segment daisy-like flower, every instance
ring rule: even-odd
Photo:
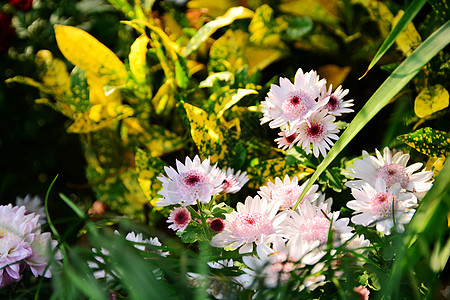
[[[417,198],[411,193],[400,193],[401,189],[400,183],[396,183],[392,187],[388,188],[385,182],[382,178],[378,178],[375,183],[375,189],[366,182],[361,189],[352,189],[352,194],[356,199],[347,203],[347,207],[355,211],[351,221],[355,224],[359,224],[365,226],[376,226],[376,229],[388,236],[395,223],[397,232],[403,232],[405,224],[409,223],[415,211],[414,207],[417,205]]]
[[[16,200],[16,206],[25,206],[26,212],[29,213],[34,213],[39,216],[39,223],[42,225],[46,223],[46,216],[45,209],[39,196],[35,196],[33,197],[30,195],[26,195],[25,198],[17,197]]]
[[[0,288],[13,282],[19,281],[22,277],[22,273],[28,266],[35,277],[40,276],[51,277],[51,269],[49,268],[44,272],[48,264],[50,259],[47,255],[47,250],[49,245],[56,247],[56,242],[51,240],[49,233],[41,233],[40,225],[38,222],[39,217],[33,213],[28,213],[24,206],[13,206],[10,204],[6,206],[0,206]],[[56,254],[54,259],[61,259],[60,254]]]
[[[288,78],[279,78],[280,86],[272,84],[265,101],[261,102],[263,117],[261,120],[261,125],[270,121],[269,126],[273,128],[281,127],[287,124],[294,126],[304,121],[315,111],[326,104],[329,98],[317,99],[325,87],[326,82],[324,79],[320,80],[315,70],[304,74],[301,68],[295,74],[294,84]]]
[[[225,247],[240,248],[238,253],[245,253],[252,252],[253,248],[253,243],[260,244],[266,238],[274,236],[281,233],[279,232],[280,224],[284,219],[284,214],[277,215],[279,204],[275,202],[268,203],[267,199],[262,199],[258,196],[253,197],[246,197],[245,204],[241,203],[237,203],[237,210],[225,215],[225,229],[220,233],[214,236],[211,241],[211,245],[215,247]]]
[[[137,234],[134,232],[129,232],[125,237],[125,239],[133,243],[139,243],[134,245],[134,247],[142,251],[149,251],[149,248],[141,244],[149,244],[155,246],[162,246],[161,242],[159,241],[157,237],[152,238],[148,239],[144,239],[142,233]],[[153,250],[150,252],[155,252],[161,256],[166,257],[169,255],[169,252],[162,252],[164,251],[157,249],[159,250]],[[119,232],[115,230],[115,234],[119,234]]]
[[[167,228],[169,228],[175,231],[183,232],[185,229],[189,224],[191,220],[191,215],[187,208],[185,207],[176,207],[170,212],[169,217],[167,221],[167,223],[174,223]]]
[[[392,187],[394,184],[399,183],[403,192],[414,193],[418,199],[423,198],[428,190],[433,186],[430,180],[433,175],[433,171],[427,171],[423,170],[417,173],[414,173],[422,167],[423,163],[415,163],[409,166],[406,166],[410,156],[400,151],[393,155],[387,146],[383,151],[383,155],[376,149],[376,157],[371,156],[365,151],[363,151],[363,158],[355,161],[354,164],[355,168],[351,168],[348,175],[360,179],[346,182],[346,186],[353,188],[361,188],[366,182],[374,187],[377,179],[380,178],[384,180],[388,189]]]
[[[157,177],[162,183],[164,188],[158,193],[164,197],[159,199],[156,204],[158,206],[165,206],[179,204],[185,206],[194,204],[197,200],[203,203],[208,203],[213,195],[218,193],[222,190],[221,186],[226,175],[215,166],[211,167],[209,158],[201,162],[199,157],[195,156],[193,160],[186,156],[185,165],[176,159],[177,171],[171,167],[164,167],[168,177],[163,176]]]
[[[300,137],[296,132],[290,133],[286,130],[282,130],[279,134],[280,137],[275,139],[275,141],[278,145],[278,148],[281,148],[282,150],[291,149],[298,141]]]
[[[285,244],[282,238],[278,237],[274,239],[272,248],[265,243],[260,245],[256,248],[258,256],[244,256],[243,261],[246,266],[243,270],[246,274],[240,277],[239,280],[246,288],[253,287],[255,283],[260,282],[259,279],[263,278],[264,287],[273,288],[280,284],[285,284],[291,277],[291,273],[299,274],[306,271],[305,266],[310,265],[315,265],[310,274],[305,273],[306,277],[299,289],[307,287],[311,290],[320,285],[324,282],[326,276],[314,274],[323,269],[323,264],[318,262],[324,256],[325,252],[316,250],[318,246],[318,242],[309,242],[304,240],[299,236]]]
[[[348,224],[350,220],[347,218],[343,218],[339,219],[340,212],[330,212],[330,207],[329,203],[322,203],[317,206],[307,200],[295,211],[289,213],[289,217],[284,224],[284,230],[291,240],[298,235],[300,235],[304,241],[313,242],[319,241],[320,249],[325,249],[330,229],[332,232],[332,236],[335,246],[338,246],[352,237],[352,228]]]
[[[323,157],[326,157],[327,152],[334,143],[332,140],[337,140],[339,137],[335,134],[339,132],[335,123],[335,117],[328,114],[326,109],[314,112],[306,122],[301,123],[295,127],[295,132],[299,137],[298,142],[308,155],[311,151],[311,144],[312,146],[312,151],[315,157],[319,157],[319,150]]]
[[[275,183],[273,183],[269,180],[267,186],[261,187],[258,193],[262,198],[266,199],[270,202],[275,202],[280,205],[280,209],[284,210],[289,209],[294,205],[299,198],[305,187],[308,181],[306,181],[303,185],[299,186],[297,176],[293,177],[292,182],[287,174],[286,175],[283,182],[279,177],[275,178]],[[308,201],[314,201],[320,195],[316,194],[318,189],[318,185],[313,185],[309,190],[301,202]]]
[[[221,191],[221,192],[226,193],[237,193],[249,180],[248,175],[247,177],[247,172],[242,172],[239,170],[235,173],[234,174],[234,169],[230,168],[227,169],[227,170],[222,173],[225,173],[225,179],[224,177],[221,187],[220,185]]]
[[[348,108],[354,105],[353,103],[353,99],[344,101],[343,98],[348,94],[349,90],[347,89],[343,90],[340,85],[333,93],[332,90],[332,86],[331,83],[328,90],[320,96],[323,98],[328,98],[328,102],[325,106],[329,114],[336,116],[340,116],[344,113],[349,113],[355,110]]]

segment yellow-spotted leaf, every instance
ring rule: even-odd
[[[282,48],[284,45],[280,38],[278,24],[274,20],[274,13],[272,8],[266,4],[265,4],[257,8],[249,26],[249,30],[250,34],[249,41],[256,45],[274,47],[278,48]]]
[[[432,86],[421,91],[415,100],[414,109],[415,112],[418,117],[422,118],[440,110],[447,108],[449,105],[449,94],[447,90],[441,85],[437,84],[437,85]]]
[[[431,170],[434,174],[432,179],[436,178],[442,169],[446,159],[445,157],[431,157],[426,164],[426,168],[427,170]]]
[[[397,45],[404,54],[405,56],[409,56],[417,46],[421,44],[422,42],[421,38],[414,25],[411,21],[395,41]],[[404,13],[401,9],[393,19],[392,27],[396,27],[395,26],[401,18]]]
[[[276,177],[283,179],[285,175],[289,175],[290,177],[297,176],[298,179],[301,180],[314,172],[314,170],[305,166],[301,164],[295,164],[287,165],[285,158],[275,158],[264,161],[262,161],[255,165],[250,167],[247,169],[248,175],[250,179],[248,186],[256,189],[268,183],[268,180],[275,182]]]
[[[128,75],[126,68],[119,58],[109,49],[88,33],[78,28],[69,26],[55,25],[55,35],[58,46],[63,55],[73,64],[79,67],[85,71],[88,78],[94,77],[99,79],[101,85],[120,86],[126,83]]]
[[[126,144],[136,144],[137,147],[142,145],[146,147],[151,156],[158,157],[171,152],[179,150],[183,147],[183,141],[180,137],[161,126],[157,125],[150,125],[145,128],[142,126],[140,121],[136,118],[128,118],[123,121],[123,125],[121,129],[122,138]]]
[[[228,29],[225,34],[215,41],[210,50],[210,61],[208,67],[210,72],[216,73],[230,71],[228,72],[234,73],[246,64],[245,49],[248,42],[249,33],[239,30],[235,31]]]
[[[341,85],[349,73],[352,67],[348,66],[342,67],[335,65],[330,64],[328,65],[324,65],[319,67],[317,71],[320,76],[327,79],[327,84],[332,84],[334,89],[335,89],[340,85]]]
[[[52,95],[53,94],[57,100],[64,100],[64,98],[71,96],[70,85],[70,79],[65,63],[57,58],[53,58],[53,56],[51,52],[47,50],[41,50],[37,52],[35,60],[37,65],[38,71],[39,76],[45,85],[53,91]]]
[[[141,188],[151,205],[156,206],[156,200],[159,198],[158,193],[162,187],[162,183],[156,178],[164,173],[165,162],[158,158],[151,155],[151,154],[140,149],[137,149],[135,160],[136,170],[138,174],[138,181]]]
[[[130,50],[129,59],[129,63],[131,72],[138,83],[145,83],[150,73],[147,63],[146,55],[148,50],[147,46],[151,40],[145,35],[140,35],[131,46]]]
[[[73,133],[87,133],[111,126],[115,124],[119,120],[127,118],[133,115],[134,111],[131,107],[127,105],[123,105],[116,103],[107,103],[106,105],[102,104],[98,104],[94,105],[87,111],[83,114],[78,117],[74,122],[67,130],[68,132]]]
[[[204,158],[211,156],[211,161],[214,162],[224,158],[227,151],[227,147],[224,142],[224,136],[218,125],[216,118],[207,114],[203,109],[184,102],[184,106],[189,122],[191,135],[193,140],[199,151],[201,157]]]
[[[239,89],[236,91],[235,89],[231,89],[220,96],[214,104],[214,114],[215,114],[217,118],[221,118],[224,112],[238,102],[244,97],[251,94],[257,94],[259,93],[255,90],[251,89]]]
[[[229,9],[223,16],[219,17],[203,26],[190,40],[185,48],[183,49],[182,54],[185,57],[189,56],[192,52],[199,48],[200,45],[204,42],[218,29],[225,26],[231,24],[234,20],[238,19],[253,18],[254,12],[244,7],[240,6],[238,7],[234,7]]]
[[[334,5],[328,4],[325,2],[337,2],[332,0],[326,1],[312,0],[294,0],[292,1],[283,1],[283,3],[279,5],[279,8],[282,12],[296,15],[307,16],[314,20],[333,25],[338,25],[339,21],[335,14],[335,10]]]
[[[91,103],[89,99],[89,88],[86,76],[84,71],[78,67],[74,67],[70,73],[71,89],[72,96],[66,100],[70,105],[73,111],[79,113],[83,113],[87,111],[90,107]]]
[[[429,127],[425,127],[418,130],[412,133],[407,134],[399,136],[398,139],[402,141],[419,152],[432,157],[436,157],[447,156],[450,152],[450,138],[448,134],[443,131],[435,130]]]

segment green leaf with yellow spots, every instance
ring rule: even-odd
[[[443,131],[435,130],[429,127],[425,127],[418,130],[412,133],[407,134],[399,136],[398,139],[402,141],[419,152],[432,157],[436,157],[447,156],[450,152],[450,138],[447,133]]]
[[[68,103],[71,107],[73,111],[79,113],[83,113],[87,111],[91,106],[89,98],[89,88],[86,76],[84,71],[78,67],[74,67],[71,72],[70,75],[71,92],[72,96],[70,98],[66,99]]]
[[[162,183],[156,178],[164,173],[165,162],[158,158],[153,156],[148,152],[144,151],[140,149],[137,149],[135,159],[136,169],[138,176],[138,181],[141,188],[151,205],[154,206],[156,205],[156,200],[161,197],[158,194],[162,187]]]
[[[275,182],[275,178],[278,177],[282,179],[287,175],[291,177],[296,176],[300,181],[314,172],[314,170],[303,165],[298,163],[295,163],[287,165],[285,158],[275,158],[269,160],[261,161],[257,164],[248,168],[247,171],[250,180],[248,186],[256,189],[268,183],[268,180]]]
[[[208,100],[208,107],[207,112],[216,116],[217,119],[221,118],[226,110],[230,108],[239,101],[243,98],[248,95],[254,94],[258,94],[257,90],[249,89],[230,89],[227,85],[212,94]]]
[[[235,73],[247,63],[245,55],[245,49],[248,42],[249,33],[239,30],[234,31],[229,28],[221,37],[214,42],[210,49],[210,57],[208,67],[209,73],[228,72]]]
[[[65,63],[59,59],[53,57],[52,53],[47,50],[41,50],[37,52],[35,59],[38,74],[42,81],[44,85],[51,89],[54,96],[56,100],[63,100],[67,97],[71,97],[70,83],[70,79]]]
[[[58,46],[60,50],[67,60],[84,70],[89,79],[95,79],[102,86],[108,85],[113,86],[120,86],[126,84],[128,76],[125,66],[117,56],[109,49],[90,34],[76,27],[59,25],[55,25],[55,35]]]
[[[441,85],[438,84],[433,86],[426,88],[419,93],[415,100],[414,107],[415,112],[418,117],[422,118],[440,110],[447,108],[449,105],[449,94],[447,90]]]
[[[228,148],[225,142],[224,133],[219,127],[217,118],[213,115],[208,115],[207,112],[200,108],[187,103],[183,103],[189,122],[191,135],[194,142],[198,149],[200,156],[203,158],[210,156],[212,162],[216,162],[224,159],[224,158],[228,152]]]
[[[139,119],[135,118],[128,118],[123,120],[121,128],[121,134],[123,142],[128,145],[133,145],[136,147],[140,147],[145,146],[152,157],[158,157],[183,148],[183,139],[163,127],[159,125],[151,125],[144,127]]]
[[[240,6],[238,7],[234,7],[229,9],[223,16],[219,17],[214,20],[209,22],[199,29],[199,30],[190,40],[185,48],[183,49],[182,54],[185,57],[189,56],[192,52],[199,48],[201,44],[205,42],[216,30],[227,25],[231,24],[234,20],[238,19],[253,18],[254,12],[244,7]]]
[[[284,43],[281,40],[279,32],[278,24],[274,20],[274,13],[272,8],[268,4],[264,4],[257,8],[248,28],[250,33],[249,41],[254,44],[260,46],[272,47],[281,48],[285,47]]]
[[[93,105],[90,109],[78,117],[74,122],[67,130],[70,133],[87,133],[109,127],[113,126],[118,121],[129,117],[133,115],[134,111],[131,107],[127,105],[123,105],[115,103],[109,103],[105,105],[101,104]]]

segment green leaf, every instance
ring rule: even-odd
[[[450,21],[436,31],[415,50],[388,78],[371,97],[345,130],[319,166],[309,181],[294,207],[296,208],[306,193],[319,176],[342,150],[371,119],[415,76],[428,61],[447,45],[450,41]]]
[[[327,8],[327,4],[332,7],[337,1],[333,0],[324,1],[314,0],[296,0],[282,3],[278,7],[282,12],[296,15],[307,16],[316,21],[318,21],[335,26],[339,26],[339,19]]]
[[[288,26],[284,32],[288,39],[294,40],[298,40],[298,39],[311,31],[313,27],[313,21],[308,17],[291,16],[287,15],[283,17],[285,17],[288,23]]]
[[[446,132],[435,130],[429,127],[425,127],[418,130],[412,133],[402,135],[397,138],[402,141],[419,152],[432,157],[436,157],[447,156],[450,152],[450,138]]]
[[[136,170],[138,174],[138,181],[141,188],[145,195],[152,205],[155,206],[158,198],[158,193],[162,187],[162,183],[156,178],[165,171],[164,170],[165,162],[158,158],[140,149],[137,149],[136,154],[135,160],[136,166]]]
[[[419,93],[415,100],[414,106],[414,110],[417,116],[421,118],[443,109],[447,108],[449,105],[449,93],[442,85],[438,84],[427,88],[426,88]]]
[[[214,73],[210,75],[204,80],[199,83],[199,87],[202,88],[209,87],[213,87],[215,81],[224,81],[228,82],[232,81],[234,76],[233,73],[226,71],[222,72],[220,72]]]
[[[83,70],[78,67],[74,67],[70,74],[70,80],[72,96],[68,99],[66,99],[70,106],[71,106],[72,110],[78,113],[83,113],[87,111],[91,106],[89,98],[89,88],[85,74]]]
[[[234,7],[229,9],[223,16],[219,17],[203,26],[190,40],[185,48],[183,49],[182,54],[185,57],[189,56],[192,52],[199,48],[200,45],[204,42],[218,29],[225,26],[231,24],[234,20],[239,19],[250,18],[254,16],[254,12],[244,7],[240,6],[238,7]]]
[[[396,25],[389,34],[370,63],[368,68],[365,74],[361,78],[365,76],[370,69],[377,63],[386,52],[390,48],[397,38],[423,7],[427,1],[425,0],[414,0],[408,7],[403,15]]]

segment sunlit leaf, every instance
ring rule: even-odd
[[[189,0],[187,3],[187,7],[190,9],[201,9],[205,10],[207,15],[209,16],[216,17],[223,15],[226,11],[232,7],[235,7],[239,5],[240,1],[238,0],[223,0],[219,1],[203,0]]]
[[[240,6],[238,7],[234,7],[229,9],[223,16],[219,17],[203,26],[191,39],[185,49],[183,49],[182,54],[185,57],[189,56],[195,50],[204,42],[218,29],[225,26],[231,24],[234,20],[239,19],[250,18],[254,16],[254,12],[244,7]]]
[[[233,80],[234,76],[233,77],[233,73],[226,71],[224,72],[220,72],[214,73],[208,76],[206,79],[199,83],[199,87],[202,88],[208,87],[212,87],[215,81],[224,81],[228,82]]]
[[[245,57],[247,61],[248,67],[248,71],[249,75],[253,74],[258,71],[262,70],[271,64],[283,57],[287,53],[281,50],[270,48],[251,46],[245,47]]]
[[[259,93],[255,90],[249,89],[238,89],[237,91],[235,90],[231,90],[232,94],[227,97],[228,96],[223,97],[219,97],[214,106],[214,112],[217,117],[218,118],[222,117],[223,113],[239,101],[244,97],[251,94],[257,94]]]
[[[38,74],[42,81],[47,87],[51,89],[56,99],[60,100],[64,100],[65,97],[71,97],[70,84],[70,80],[65,63],[57,58],[53,58],[53,56],[51,52],[47,50],[41,50],[36,53],[36,63],[38,70]]]
[[[160,198],[158,194],[162,187],[162,183],[156,178],[164,173],[164,167],[166,163],[160,159],[151,155],[151,154],[140,149],[137,149],[136,154],[135,160],[136,166],[136,170],[138,174],[138,181],[141,188],[152,205],[155,206],[156,204],[156,199]]]
[[[66,58],[73,64],[79,67],[85,71],[88,78],[97,78],[102,86],[107,85],[116,86],[120,86],[126,83],[128,75],[125,66],[113,52],[88,33],[78,28],[69,26],[55,25],[55,34],[57,43],[60,50]]]
[[[449,94],[447,90],[443,86],[438,84],[430,87],[426,88],[419,93],[415,100],[414,107],[415,112],[418,117],[422,118],[443,109],[447,108],[449,105]]]
[[[262,161],[255,165],[248,168],[247,170],[250,180],[248,184],[249,188],[259,188],[259,187],[267,184],[269,180],[275,183],[275,178],[278,177],[282,179],[285,175],[289,175],[291,177],[296,176],[300,180],[308,176],[314,172],[314,170],[305,166],[301,164],[294,163],[287,166],[285,158],[277,158],[273,159]]]
[[[397,138],[402,141],[419,152],[427,155],[433,157],[447,156],[450,152],[450,138],[446,132],[435,130],[429,127],[425,127],[418,130],[412,133],[402,135]]]
[[[129,59],[129,63],[131,72],[138,83],[146,83],[150,74],[149,68],[148,67],[146,58],[146,54],[148,50],[147,46],[150,40],[146,35],[140,35],[131,46],[130,50]]]
[[[266,4],[264,4],[256,9],[255,13],[251,21],[249,26],[249,30],[250,34],[249,41],[256,45],[265,46],[269,46],[279,48],[285,46],[280,37],[279,30],[277,27],[277,23],[274,20],[274,13],[272,8]]]

